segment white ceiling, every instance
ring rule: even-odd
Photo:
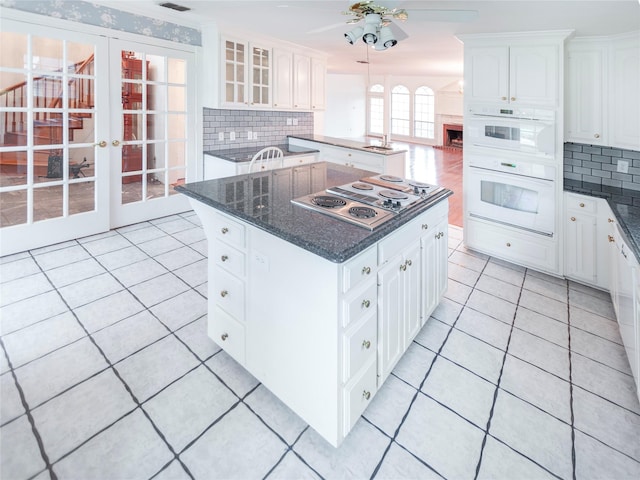
[[[362,41],[350,46],[342,36],[353,27],[345,22],[352,17],[341,15],[354,1],[267,0],[259,1],[239,0],[227,1],[210,0],[113,0],[94,2],[198,28],[214,21],[222,31],[244,33],[251,32],[288,41],[327,53],[329,73],[366,73],[367,66],[356,61],[366,59],[369,50],[369,70],[371,74],[461,76],[463,46],[454,36],[458,34],[533,31],[548,30],[574,30],[574,36],[596,36],[629,32],[640,28],[640,0],[575,0],[565,1],[543,0],[462,1],[400,0],[380,0],[375,3],[386,6],[405,8],[409,14],[408,20],[397,24],[410,36],[390,49],[380,52],[368,49]],[[478,12],[476,20],[460,23],[421,20],[422,9],[471,10]],[[167,1],[192,8],[190,12],[179,13],[157,5]]]

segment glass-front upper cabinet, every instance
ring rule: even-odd
[[[223,88],[222,97],[224,106],[259,106],[266,107],[271,106],[271,53],[270,49],[229,38],[223,38],[221,43],[222,47],[222,60]]]

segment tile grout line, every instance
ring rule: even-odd
[[[574,409],[573,388],[572,365],[571,333],[571,316],[570,293],[569,284],[567,280],[566,286],[567,308],[567,323],[568,345],[569,382],[569,399],[571,425],[571,449],[572,471],[572,476],[573,480],[576,480],[576,460],[575,437],[575,424]]]
[[[525,269],[515,310],[514,311],[510,330],[503,356],[502,363],[495,389],[491,407],[489,413],[489,418],[486,425],[479,458],[476,468],[474,480],[477,480],[482,463],[484,451],[489,433],[492,419],[494,413],[501,382],[504,369],[511,339],[520,302],[526,279],[527,269]]]

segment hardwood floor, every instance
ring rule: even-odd
[[[455,192],[449,199],[450,208],[449,213],[449,223],[457,226],[462,227],[463,200],[462,189],[462,176],[463,156],[462,149],[437,149],[429,146],[407,143],[402,145],[409,149],[409,159],[406,169],[406,177],[427,183],[441,185]]]

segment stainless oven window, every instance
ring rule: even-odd
[[[485,137],[487,137],[505,140],[520,141],[520,128],[509,127],[492,125],[485,125]]]
[[[481,201],[504,208],[515,210],[528,213],[538,213],[539,205],[539,192],[537,191],[509,184],[485,180],[481,180]]]

